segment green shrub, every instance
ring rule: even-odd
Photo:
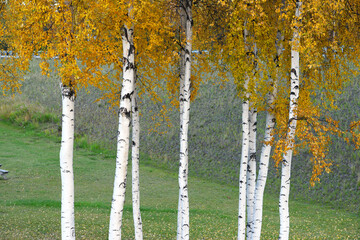
[[[0,108],[0,119],[3,120],[8,121],[16,125],[23,127],[29,127],[35,129],[42,127],[44,124],[56,126],[60,121],[59,117],[52,113],[50,113],[43,107],[37,104],[27,102],[18,97],[8,98],[1,97],[0,100],[1,107]]]

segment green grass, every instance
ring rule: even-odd
[[[49,138],[23,128],[16,128],[0,121],[0,161],[3,169],[9,170],[8,180],[0,180],[0,239],[60,239],[60,175],[58,159],[60,144],[53,138]],[[105,154],[96,153],[80,148],[75,151],[74,160],[75,182],[75,189],[76,234],[78,239],[106,239],[108,226],[113,182],[114,166],[115,159]],[[232,186],[218,183],[190,176],[189,182],[191,239],[235,239],[237,228],[238,189]],[[141,201],[144,232],[144,239],[175,239],[176,233],[176,224],[178,191],[177,176],[174,172],[166,171],[145,165],[141,165]],[[303,201],[291,201],[291,239],[360,239],[360,216],[340,209],[335,209],[315,203]],[[277,196],[265,195],[265,204],[262,239],[277,239],[279,223]],[[123,239],[133,239],[133,230],[131,200],[131,185],[129,180],[127,192],[127,197],[124,214]]]
[[[209,179],[213,181],[226,183],[236,187],[239,173],[239,157],[241,153],[241,99],[237,97],[237,92],[234,83],[229,82],[222,88],[219,84],[219,79],[211,78],[201,84],[197,98],[191,103],[191,113],[189,129],[189,157],[190,161],[189,170],[191,175]],[[329,153],[326,157],[333,160],[332,172],[321,176],[321,182],[310,188],[309,182],[312,172],[309,153],[299,149],[299,154],[295,155],[292,162],[292,185],[290,195],[291,199],[310,200],[333,205],[332,207],[360,212],[360,151],[354,151],[353,146],[348,146],[341,138],[333,137],[329,149]],[[39,129],[51,136],[58,136],[61,132],[61,95],[59,85],[60,80],[56,73],[56,69],[51,62],[51,68],[55,71],[48,77],[42,75],[39,67],[40,59],[33,59],[30,64],[30,71],[25,75],[21,94],[15,93],[14,97],[0,95],[0,118],[27,129]],[[78,90],[75,106],[75,120],[76,148],[87,148],[96,153],[107,155],[112,155],[115,150],[116,133],[118,128],[117,107],[112,108],[106,100],[95,101],[104,95],[99,89],[91,87]],[[154,128],[154,124],[160,122],[166,118],[153,118],[162,108],[161,104],[154,104],[151,97],[145,93],[139,103],[139,107],[141,114],[141,153],[143,157],[142,161],[157,168],[169,169],[177,173],[178,163],[179,129],[179,114],[177,108],[167,114],[173,127],[166,127],[167,123],[159,126],[158,131],[167,133],[160,134],[148,130]],[[340,110],[328,112],[337,120],[341,120],[341,126],[346,130],[351,121],[355,121],[360,114],[360,78],[353,76],[350,84],[335,98]],[[280,186],[280,175],[271,159],[266,192],[276,195]],[[257,146],[259,159],[265,126],[265,112],[259,112],[258,119]],[[159,89],[158,95],[167,103],[167,94]]]

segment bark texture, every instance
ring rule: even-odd
[[[131,120],[131,101],[134,90],[134,52],[135,50],[133,42],[133,28],[124,27],[124,33],[122,37],[123,49],[123,80],[121,92],[119,115],[118,135],[117,140],[117,150],[116,165],[114,185],[110,216],[109,235],[109,240],[121,239],[122,216],[125,199],[126,182],[129,147],[129,140]]]
[[[143,240],[142,223],[140,208],[140,187],[139,164],[139,158],[140,136],[140,129],[139,114],[137,102],[137,91],[135,87],[134,93],[132,97],[132,198],[133,216],[135,235],[135,240]]]
[[[180,56],[179,77],[180,85],[179,94],[179,98],[180,126],[182,126],[184,107],[184,101],[181,100],[184,96],[184,91],[185,83],[184,85],[185,73],[185,49],[183,48],[181,49],[180,50]],[[179,194],[178,205],[177,226],[177,240],[181,240],[181,236],[182,208],[182,189],[179,184]],[[186,13],[184,8],[180,6],[179,12],[180,10],[180,31],[184,31],[182,30],[186,28]],[[183,172],[183,168],[181,164],[179,166],[179,182],[180,180],[180,173]],[[183,135],[179,134],[180,142],[182,141],[182,136]],[[180,34],[179,33],[180,37],[182,36],[181,32]],[[180,40],[181,42],[181,37]],[[181,132],[181,127],[180,130]]]
[[[269,162],[272,144],[270,142],[272,138],[272,132],[274,128],[276,121],[274,114],[272,114],[271,109],[267,111],[266,120],[266,126],[264,138],[264,142],[262,146],[261,154],[260,159],[258,177],[256,183],[254,200],[253,213],[253,223],[251,239],[255,240],[256,239],[260,239],[262,222],[263,202],[263,197],[266,183],[267,179]],[[269,106],[273,107],[273,102],[276,95],[277,86],[274,84],[273,92],[270,95],[268,101]]]
[[[185,11],[186,17],[185,32],[186,40],[184,60],[184,77],[182,95],[180,95],[180,105],[182,105],[182,109],[180,109],[180,125],[180,153],[179,176],[179,205],[178,209],[181,209],[180,214],[180,219],[181,230],[180,228],[181,234],[180,235],[182,240],[186,240],[189,239],[189,207],[188,184],[188,132],[190,112],[190,92],[191,62],[192,40],[192,27],[193,23],[192,16],[192,0],[182,0],[181,4]]]
[[[249,158],[247,172],[247,199],[246,203],[247,207],[246,206],[247,212],[247,239],[251,239],[253,230],[254,214],[253,215],[254,209],[253,207],[254,205],[255,188],[256,182],[256,143],[257,121],[257,109],[251,106],[249,113]]]
[[[284,240],[288,240],[289,238],[290,227],[289,206],[290,179],[292,155],[296,129],[297,119],[296,121],[297,115],[296,115],[299,93],[299,76],[300,72],[299,61],[299,50],[298,50],[300,42],[299,30],[298,26],[295,26],[293,34],[293,37],[291,49],[291,85],[290,100],[288,129],[287,140],[286,138],[287,144],[286,149],[288,149],[283,156],[282,165],[281,187],[280,192],[279,204],[280,222],[280,226],[279,239]],[[295,16],[298,20],[300,16],[300,9],[302,4],[303,3],[297,0],[296,3],[296,9]]]
[[[242,105],[242,148],[240,164],[239,183],[239,202],[238,225],[238,240],[245,240],[247,235],[246,220],[247,193],[248,164],[249,159],[250,127],[250,119],[249,112],[250,108],[249,104],[249,99],[250,95],[249,90],[249,84],[250,78],[248,74],[245,79],[244,88],[244,92],[245,94]],[[248,21],[245,19],[244,25],[244,29],[243,34],[246,54],[248,58],[249,63],[253,64],[253,74],[255,74],[257,69],[257,64],[256,60],[257,56],[257,50],[256,43],[252,42],[249,42],[250,34],[247,28]],[[254,55],[254,58],[249,57]],[[256,141],[253,139],[254,143]]]
[[[264,137],[264,141],[262,147],[260,159],[258,176],[255,189],[254,210],[254,220],[253,225],[252,240],[260,240],[262,224],[263,206],[263,197],[267,179],[269,162],[271,152],[272,144],[272,133],[274,129],[276,123],[276,119],[274,113],[274,102],[276,98],[277,94],[277,85],[279,77],[279,74],[278,74],[280,66],[279,61],[283,51],[283,44],[282,46],[283,37],[280,29],[277,33],[277,39],[275,43],[276,51],[276,56],[274,60],[276,68],[276,75],[274,80],[270,80],[272,89],[272,93],[269,93],[267,103],[269,107],[267,111],[266,118],[266,127]]]
[[[74,205],[74,184],[73,161],[74,128],[74,113],[75,93],[71,87],[61,86],[62,94],[62,135],[61,139],[60,160],[61,180],[62,186],[61,209],[61,220],[62,240],[66,240],[75,239],[75,228]]]
[[[248,101],[249,94],[247,93],[245,98],[242,104],[242,148],[240,165],[239,182],[239,202],[238,225],[238,240],[245,240],[246,234],[246,196],[247,168],[248,164],[249,146],[249,99]],[[247,78],[245,84],[245,92],[248,87],[249,78]]]

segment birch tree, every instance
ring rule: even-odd
[[[179,133],[180,140],[180,144],[182,141],[182,132],[183,120],[184,106],[184,102],[183,98],[185,95],[184,89],[185,85],[185,49],[181,47],[180,51],[180,55],[179,78],[179,87],[180,85],[179,94],[179,101],[180,123],[180,135]],[[178,209],[177,218],[177,240],[181,240],[182,230],[183,207],[183,188],[180,187],[181,175],[184,170],[184,168],[182,164],[180,162],[179,167],[179,177],[178,175],[179,189]],[[180,36],[179,42],[182,42],[182,38],[181,40],[182,35],[182,31],[186,28],[186,9],[180,5],[179,9],[180,23],[180,28],[181,32],[179,34],[179,38]]]
[[[251,16],[249,19],[245,19],[244,24],[244,35],[245,54],[253,57],[246,57],[250,65],[253,65],[247,73],[245,73],[244,96],[242,107],[242,145],[240,165],[239,184],[239,203],[238,226],[238,239],[245,239],[247,234],[250,238],[251,229],[246,227],[246,209],[249,207],[247,211],[251,216],[248,216],[248,225],[253,221],[252,217],[252,211],[256,173],[256,122],[257,110],[253,105],[250,111],[250,104],[249,100],[250,96],[250,81],[254,79],[249,77],[249,75],[256,75],[257,51],[256,43],[253,42],[254,36],[250,36],[249,26],[248,26]]]
[[[179,35],[178,44],[180,49],[178,51],[180,57],[179,78],[181,79],[176,82],[168,81],[168,91],[175,96],[171,86],[175,86],[179,83],[179,99],[180,121],[180,153],[179,176],[179,195],[178,212],[177,239],[189,239],[188,232],[189,214],[188,205],[189,203],[187,190],[188,160],[188,128],[189,120],[190,102],[195,99],[200,82],[205,80],[200,77],[205,72],[211,72],[208,62],[206,61],[211,54],[201,54],[196,55],[196,61],[192,61],[191,50],[195,45],[195,49],[203,50],[212,49],[210,45],[215,43],[213,40],[216,34],[207,28],[217,22],[214,18],[207,18],[211,15],[215,17],[217,12],[217,8],[219,3],[217,0],[211,1],[190,1],[182,0],[177,2],[179,11],[179,27],[180,31]],[[193,19],[196,19],[196,27],[193,28]]]
[[[109,239],[121,239],[122,216],[125,199],[126,182],[128,153],[129,151],[129,142],[131,119],[131,100],[134,93],[134,59],[135,49],[133,39],[133,27],[124,26],[122,38],[123,52],[123,77],[120,100],[119,117],[117,144],[117,148],[116,167],[114,185],[111,209],[109,231]]]
[[[45,73],[49,73],[49,61],[54,58],[58,67],[57,71],[61,79],[62,109],[62,134],[60,154],[60,164],[62,189],[61,200],[61,233],[62,239],[75,239],[74,198],[73,148],[74,134],[74,106],[76,95],[76,90],[81,86],[86,86],[87,82],[82,77],[82,72],[79,67],[76,58],[79,43],[83,40],[82,36],[83,22],[86,14],[87,4],[65,0],[53,2],[13,1],[9,2],[9,11],[7,11],[7,19],[9,19],[8,31],[11,37],[11,43],[18,54],[20,63],[23,68],[26,68],[33,54],[38,54],[40,50],[42,61],[40,65]]]
[[[248,161],[249,147],[249,100],[245,98],[242,103],[242,147],[240,164],[239,185],[239,203],[238,226],[238,239],[245,239],[246,229],[246,224],[245,226],[246,218],[246,181]],[[246,92],[248,85],[249,79],[247,79],[245,83],[245,87],[244,88]],[[249,94],[246,94],[246,97],[249,97]]]
[[[188,156],[188,130],[190,119],[190,100],[191,94],[190,89],[191,79],[190,81],[191,73],[191,63],[192,41],[192,27],[193,23],[192,14],[192,0],[180,0],[180,5],[184,12],[186,18],[185,23],[185,38],[186,36],[185,44],[184,59],[182,62],[184,65],[184,79],[179,83],[184,86],[181,86],[180,105],[181,106],[180,113],[180,153],[179,176],[179,207],[181,214],[180,219],[178,218],[181,233],[180,235],[182,240],[189,239],[189,206],[188,183],[188,163],[189,165]]]
[[[275,158],[278,163],[279,158],[283,169],[280,202],[280,221],[281,225],[279,238],[288,240],[289,234],[288,195],[290,183],[291,157],[295,148],[307,146],[311,155],[310,160],[313,168],[310,184],[313,187],[316,181],[320,181],[319,176],[324,172],[330,172],[331,162],[326,156],[330,140],[329,134],[339,134],[339,125],[320,108],[327,109],[333,108],[334,93],[340,90],[350,72],[348,68],[352,54],[348,47],[348,40],[342,39],[344,35],[339,33],[345,33],[350,24],[343,28],[344,4],[341,0],[326,4],[316,1],[303,3],[298,1],[295,6],[294,24],[288,25],[293,27],[291,46],[291,76],[290,103],[288,108],[289,118],[280,120],[279,131],[282,127],[284,132],[278,135],[281,137],[276,145],[283,144],[282,151],[275,150]],[[299,54],[301,58],[301,72],[299,72]],[[298,90],[301,85],[301,96],[298,100]],[[279,105],[278,111],[284,113]],[[284,118],[277,114],[277,119]],[[298,80],[300,74],[302,85]],[[294,141],[296,128],[296,142]],[[321,102],[315,100],[321,98]],[[301,34],[299,28],[301,25]]]
[[[297,51],[297,54],[301,56],[301,65],[302,71],[297,73],[302,77],[301,97],[297,102],[295,114],[286,121],[282,120],[280,125],[286,127],[286,136],[282,153],[276,151],[276,160],[282,155],[284,160],[288,155],[289,149],[293,150],[297,147],[307,146],[311,155],[310,161],[313,166],[313,170],[309,185],[313,186],[323,171],[330,172],[331,161],[326,158],[327,148],[330,141],[328,134],[333,134],[339,131],[338,125],[328,116],[325,111],[319,109],[321,105],[324,109],[332,108],[334,93],[339,90],[344,82],[349,70],[347,68],[351,54],[345,53],[349,50],[346,46],[349,40],[342,39],[343,34],[338,34],[342,31],[342,17],[344,6],[342,1],[337,1],[326,4],[322,2],[313,1],[315,2],[297,3],[296,8],[301,8],[301,16],[295,16],[295,22],[293,30],[293,40],[290,44],[292,49]],[[282,185],[280,200],[286,205],[287,185]],[[288,229],[281,227],[280,237],[288,238]],[[294,141],[295,133],[291,138],[291,127],[296,129],[296,134],[297,142]],[[280,223],[284,226],[289,226],[289,221],[282,218]],[[288,216],[288,210],[285,208],[280,210],[282,216]],[[296,39],[296,34],[299,34],[300,18],[301,20],[301,44],[300,38]],[[292,85],[295,71],[292,64],[291,73],[291,83]],[[299,93],[291,89],[290,94],[294,96]],[[294,102],[290,101],[289,113]],[[297,120],[295,126],[291,125],[293,120]],[[321,101],[317,102],[313,100],[321,97]],[[285,161],[281,161],[283,168]],[[292,61],[299,58],[297,57],[290,60]],[[346,28],[351,27],[350,23]],[[291,178],[289,174],[286,178]],[[286,210],[287,214],[282,210]]]
[[[271,150],[273,143],[273,137],[276,120],[274,113],[274,104],[276,97],[277,93],[277,89],[278,79],[280,74],[279,67],[279,60],[282,54],[283,49],[282,42],[282,36],[281,31],[277,31],[277,39],[275,43],[276,49],[275,65],[277,74],[276,74],[274,79],[269,79],[270,85],[273,91],[269,93],[267,98],[268,108],[266,113],[265,130],[264,138],[262,146],[260,160],[259,165],[259,169],[256,183],[254,200],[253,211],[253,222],[251,239],[255,240],[260,239],[261,233],[262,220],[263,210],[263,197],[266,184]]]
[[[139,171],[138,165],[139,159],[138,149],[139,145],[139,123],[136,103],[135,80],[135,64],[140,77],[138,89],[148,91],[152,94],[155,88],[161,85],[156,79],[163,77],[164,73],[162,69],[169,61],[169,57],[172,53],[165,53],[173,48],[164,49],[163,43],[169,41],[173,35],[168,29],[170,25],[161,13],[165,12],[165,2],[135,1],[128,2],[108,1],[104,4],[97,3],[89,15],[90,22],[88,24],[97,30],[90,33],[90,41],[83,46],[91,57],[83,56],[84,65],[90,68],[91,75],[102,77],[102,82],[94,82],[94,85],[104,92],[104,97],[113,103],[120,99],[116,166],[109,229],[109,239],[121,239],[121,233],[126,190],[128,157],[130,144],[130,125],[133,124],[133,146],[132,150],[133,172],[133,215],[136,239],[142,239],[142,224],[140,212]],[[105,75],[99,70],[101,65],[112,65],[113,71]],[[123,81],[114,81],[112,77],[118,79],[121,75]],[[136,34],[133,33],[136,28]],[[157,99],[156,95],[152,97]],[[121,82],[121,86],[117,83]]]
[[[277,21],[275,11],[279,3],[265,1],[260,3],[260,2],[247,3],[237,2],[231,11],[232,19],[229,23],[230,27],[228,39],[228,46],[225,47],[230,56],[227,60],[234,77],[245,78],[245,83],[250,85],[239,89],[244,99],[250,99],[253,109],[260,107],[261,111],[267,110],[272,113],[273,109],[267,109],[265,104],[261,103],[262,95],[267,95],[269,92],[268,82],[275,77],[273,72],[274,68],[274,63],[269,63],[269,58],[273,59],[274,47],[273,42],[276,37],[276,33],[274,23]],[[271,147],[269,146],[274,124],[274,116],[268,115],[267,119],[266,128],[265,141],[267,145],[264,145],[261,156],[257,190],[254,193],[256,169],[253,175],[249,174],[248,177],[252,180],[248,182],[249,189],[242,192],[243,188],[239,187],[239,211],[238,239],[245,239],[245,231],[248,239],[252,239],[256,229],[259,230],[258,223],[262,220],[259,220],[259,204],[262,200],[261,188],[264,187],[264,175],[267,174],[267,168],[266,159],[268,163]],[[239,186],[244,182],[241,173],[246,176],[247,165],[244,164],[243,158],[249,157],[248,134],[243,132],[242,158],[241,163],[244,167],[240,166],[240,175]],[[248,111],[248,106],[243,104],[243,127],[248,131],[247,127],[249,118],[245,112]],[[247,229],[245,223],[245,203],[241,204],[244,199],[248,199],[247,203],[248,220]],[[263,76],[272,76],[269,80],[254,74],[259,64],[259,72],[263,72]],[[272,103],[276,94],[266,102],[273,108]],[[252,153],[256,152],[255,143],[251,148]],[[273,84],[273,92],[276,93],[277,84]],[[260,48],[260,55],[257,54],[257,48]],[[238,41],[241,36],[244,36],[242,41]],[[251,82],[246,81],[251,75]],[[248,168],[251,172],[251,163]],[[242,30],[245,34],[240,34]],[[256,85],[256,93],[254,90]],[[251,121],[255,123],[255,119]],[[256,155],[252,154],[253,158]],[[242,46],[244,50],[241,51]]]
[[[268,80],[270,87],[266,99],[267,106],[265,110],[266,112],[265,128],[264,139],[262,145],[257,179],[256,183],[253,210],[253,221],[250,227],[252,230],[251,239],[257,240],[260,239],[261,233],[263,210],[263,197],[267,179],[270,155],[274,139],[273,138],[276,119],[274,112],[275,110],[275,101],[277,97],[278,83],[281,78],[282,74],[281,66],[283,65],[282,56],[284,46],[283,45],[284,37],[280,29],[284,27],[284,21],[280,15],[284,13],[285,1],[278,2],[273,9],[265,7],[267,15],[273,20],[268,22],[270,31],[276,31],[275,40],[275,44],[274,46],[276,51],[273,62],[270,62],[273,67],[270,67],[270,71],[268,75]],[[280,12],[276,10],[280,8]]]
[[[238,229],[237,239],[245,239],[247,234],[250,239],[250,234],[251,230],[246,228],[246,210],[249,205],[248,213],[251,215],[253,200],[254,186],[256,175],[255,159],[256,143],[255,139],[256,127],[256,106],[252,104],[251,111],[251,127],[250,125],[249,106],[255,86],[257,59],[257,49],[255,39],[255,32],[253,27],[255,8],[255,4],[249,4],[238,1],[231,4],[223,1],[222,5],[230,4],[230,10],[226,13],[230,14],[228,22],[229,33],[226,37],[226,44],[221,51],[224,56],[229,56],[224,58],[229,67],[234,79],[235,84],[238,86],[239,94],[243,99],[242,106],[242,141],[240,165],[239,180],[239,196]],[[249,151],[251,149],[252,160],[249,164]],[[249,189],[247,189],[247,179],[249,179]],[[248,216],[248,224],[253,220]],[[251,148],[250,146],[250,136],[251,138]]]
[[[286,151],[283,158],[282,163],[282,167],[281,184],[279,204],[280,220],[280,228],[279,239],[288,239],[290,230],[289,207],[290,176],[292,155],[293,153],[293,144],[295,140],[295,135],[297,119],[297,109],[299,93],[300,57],[299,59],[299,55],[300,33],[299,25],[301,10],[302,1],[296,1],[296,8],[295,12],[296,22],[294,27],[294,31],[291,46],[291,89],[290,96],[289,119],[288,125],[289,125],[288,133],[286,141],[287,143]]]
[[[256,142],[257,120],[257,109],[251,105],[249,113],[249,159],[247,169],[247,177],[246,202],[247,216],[246,233],[247,239],[251,239],[253,230],[254,212],[254,198],[255,194],[256,172]]]
[[[60,156],[61,181],[62,185],[61,210],[61,217],[62,239],[75,239],[75,228],[74,205],[74,184],[73,161],[74,128],[74,113],[75,93],[71,87],[65,86],[61,86],[62,96],[62,128]]]
[[[258,92],[252,93],[253,86],[246,90],[239,87],[243,95],[250,92],[250,99],[262,110],[266,109],[260,102],[264,93],[269,93],[268,89],[264,91],[264,86],[268,87],[268,81],[272,82],[272,89],[268,101],[268,111],[265,139],[260,161],[256,202],[254,206],[255,222],[253,239],[259,239],[261,231],[262,198],[267,172],[267,162],[273,142],[272,137],[277,133],[279,140],[276,144],[274,159],[286,159],[282,163],[285,168],[289,166],[287,157],[291,157],[295,146],[310,146],[310,152],[313,156],[310,160],[313,165],[313,175],[309,182],[312,186],[323,170],[328,172],[331,165],[327,159],[325,159],[327,139],[325,132],[337,132],[328,125],[332,121],[327,117],[326,123],[322,124],[319,120],[322,113],[310,97],[318,94],[319,86],[325,86],[329,89],[335,89],[340,86],[343,78],[339,76],[340,72],[346,73],[344,66],[339,68],[339,57],[344,50],[338,49],[339,43],[335,40],[328,41],[335,38],[334,30],[341,21],[337,22],[338,16],[343,11],[339,9],[340,3],[326,4],[319,2],[312,2],[307,4],[305,9],[300,16],[294,16],[294,5],[289,3],[285,6],[283,1],[272,2],[264,1],[255,3],[236,1],[230,4],[229,31],[225,48],[227,62],[234,78],[247,75],[252,70],[246,64],[246,52],[238,51],[245,45],[245,41],[240,41],[243,22],[248,18],[252,19],[250,31],[254,34],[261,53],[259,57],[260,67],[259,71],[268,72],[270,80],[266,80],[266,86],[263,79],[254,77],[252,84],[257,86]],[[331,70],[325,72],[319,70],[324,55],[331,54]],[[298,78],[303,73],[302,98],[298,101],[294,102],[298,97],[299,84],[294,84]],[[295,63],[302,53],[303,71],[299,73],[299,68],[290,67],[291,62]],[[286,90],[283,86],[289,85],[284,76],[286,71],[291,73],[291,80],[292,88]],[[300,19],[307,24],[302,24],[302,43],[300,44],[299,32],[300,28]],[[299,129],[297,136],[299,143],[295,144],[295,128]],[[280,124],[275,132],[275,119],[279,119]],[[280,96],[275,102],[275,96],[279,89],[280,85]],[[326,93],[326,98],[332,102],[330,94]],[[286,30],[279,31],[278,23]],[[280,59],[284,48],[286,54]],[[279,144],[283,146],[281,152],[278,149]],[[328,53],[324,53],[324,49],[330,49]],[[289,132],[289,128],[294,129],[294,133]],[[327,77],[318,76],[325,73]],[[290,95],[290,104],[289,97],[285,98],[286,94]],[[296,23],[290,23],[294,18]],[[276,51],[273,45],[276,41]],[[270,58],[275,60],[272,64]],[[301,120],[297,125],[296,120]],[[288,188],[285,184],[282,188]],[[293,51],[291,56],[290,47]],[[221,2],[226,4],[226,0]],[[302,5],[299,1],[297,5]],[[274,59],[274,50],[276,54]],[[351,26],[350,22],[347,26]],[[239,67],[242,63],[243,67]]]
[[[131,153],[132,157],[132,197],[133,213],[133,217],[135,232],[135,240],[143,240],[142,223],[140,208],[140,183],[139,164],[140,154],[139,156],[140,138],[140,124],[139,111],[137,101],[137,97],[136,80],[135,85],[134,93],[132,97],[132,149]],[[136,79],[136,70],[135,72],[135,81]]]
[[[246,238],[251,239],[252,237],[254,217],[254,198],[255,194],[256,172],[257,172],[256,165],[256,144],[257,122],[257,109],[253,102],[250,104],[249,117],[249,157],[247,169],[247,178],[246,201],[247,216],[246,233]],[[257,48],[255,42],[253,51],[254,53],[254,58],[253,62],[254,66],[253,74],[256,75],[257,69]]]

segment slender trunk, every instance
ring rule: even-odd
[[[298,50],[300,42],[299,29],[297,25],[294,29],[293,38],[291,48],[291,83],[290,102],[289,113],[288,132],[286,142],[287,142],[286,151],[283,157],[282,164],[282,168],[281,185],[279,201],[280,224],[280,228],[279,239],[283,240],[287,240],[289,237],[290,226],[289,211],[289,207],[288,200],[289,202],[290,183],[291,163],[296,130],[297,116],[296,114],[299,94],[299,50]],[[302,2],[296,0],[296,9],[295,16],[298,20],[300,16],[300,10]]]
[[[259,240],[261,235],[262,220],[263,204],[263,197],[266,183],[267,179],[268,169],[269,162],[271,149],[272,146],[270,142],[272,139],[272,132],[274,128],[276,120],[274,115],[271,110],[273,107],[273,103],[276,96],[277,90],[276,79],[273,85],[273,92],[269,96],[268,103],[271,109],[268,110],[266,116],[266,126],[264,138],[264,142],[262,146],[259,167],[259,171],[257,180],[256,184],[253,211],[254,216],[253,219],[254,220],[252,230],[253,230],[252,235],[252,240]]]
[[[110,216],[109,235],[109,240],[117,239],[121,239],[122,216],[125,200],[126,180],[129,146],[129,141],[131,118],[131,101],[134,90],[134,57],[133,32],[133,28],[124,27],[124,33],[122,38],[123,48],[123,80],[121,92],[119,115],[118,135],[117,140],[117,150],[116,165],[114,185]]]
[[[182,193],[181,189],[179,186],[179,192],[178,203],[178,207],[177,224],[177,240],[181,240],[181,230],[182,214],[181,216],[182,212],[182,197],[181,199]],[[182,169],[180,165],[179,168],[179,175],[180,177],[180,172],[182,172]],[[180,184],[178,185],[180,186]],[[180,182],[180,179],[179,180]]]
[[[185,53],[184,57],[185,71],[183,86],[183,96],[179,98],[181,103],[182,101],[183,107],[182,111],[179,115],[183,118],[180,121],[181,124],[180,129],[180,153],[179,176],[179,188],[181,211],[181,239],[185,240],[189,239],[189,208],[188,185],[188,131],[190,112],[190,87],[191,65],[192,36],[192,0],[183,0],[182,3],[186,13],[186,26],[185,30],[186,40]]]
[[[269,162],[272,145],[272,133],[276,123],[276,119],[274,113],[273,115],[274,104],[277,94],[277,85],[279,77],[279,71],[280,66],[279,61],[283,51],[283,44],[282,46],[283,37],[280,29],[277,33],[277,39],[275,43],[276,51],[276,56],[274,60],[276,69],[276,75],[274,80],[270,80],[272,88],[272,93],[269,94],[267,101],[269,108],[266,115],[266,127],[264,137],[264,141],[262,147],[259,167],[259,171],[255,189],[254,210],[254,223],[252,236],[251,240],[260,240],[262,224],[263,204],[263,197],[267,179]]]
[[[61,140],[60,161],[61,178],[62,186],[61,211],[61,220],[62,240],[66,240],[75,239],[75,228],[74,205],[74,184],[73,161],[73,154],[74,132],[74,111],[75,93],[71,87],[61,86],[62,94],[62,136]]]
[[[251,239],[252,237],[254,217],[253,214],[254,199],[256,180],[256,144],[257,122],[257,109],[251,104],[249,115],[249,155],[247,173],[247,187],[246,191],[247,201],[247,226],[246,231],[247,239]],[[253,50],[254,56],[253,64],[254,66],[254,75],[256,75],[258,70],[257,61],[257,45],[255,41]]]
[[[180,131],[182,131],[183,119],[184,105],[182,99],[184,96],[184,80],[185,64],[183,64],[185,57],[184,51],[181,51],[181,55],[180,76],[180,93],[179,91],[180,99],[179,103],[180,117]],[[177,226],[177,240],[181,240],[181,232],[182,206],[182,197],[181,199],[182,193],[182,189],[180,186],[180,178],[181,174],[184,170],[182,165],[180,163],[179,168],[179,192],[178,207]],[[180,144],[182,140],[182,135],[180,133]]]
[[[253,212],[254,200],[255,189],[256,177],[256,143],[257,121],[257,109],[252,106],[249,113],[249,158],[247,170],[247,187],[246,192],[247,202],[246,200],[247,208],[247,239],[251,239],[252,234],[253,230],[252,230],[254,218]]]
[[[137,91],[135,87],[134,93],[132,97],[132,155],[132,194],[133,212],[133,216],[135,235],[136,240],[143,240],[142,224],[140,208],[140,189],[139,184],[140,186],[139,167],[139,157],[140,135],[140,128],[139,115],[137,101]]]
[[[242,147],[240,167],[239,180],[239,203],[238,226],[238,240],[245,240],[246,234],[246,186],[247,168],[248,164],[249,146],[249,102],[248,97],[249,99],[249,94],[247,93],[243,101],[242,106]],[[248,87],[249,78],[247,78],[245,84],[245,91],[247,91]]]
[[[180,126],[182,126],[184,107],[184,101],[182,101],[182,100],[184,96],[184,92],[185,66],[185,53],[184,49],[180,49],[180,69],[179,78],[180,82],[179,99],[180,124]],[[178,205],[177,226],[177,240],[181,240],[181,236],[182,208],[182,199],[181,197],[182,193],[182,189],[179,184],[179,194]],[[186,26],[186,16],[185,11],[183,7],[180,7],[180,22],[181,20],[180,36],[182,35],[181,32]],[[183,171],[183,168],[181,164],[179,166],[179,182],[180,180],[180,175]],[[180,137],[180,142],[182,141],[182,137],[180,133],[179,139]],[[181,127],[180,130],[181,132]]]
[[[71,240],[75,239],[75,226],[74,203],[74,183],[73,160],[74,131],[74,110],[75,97],[74,84],[73,79],[66,85],[61,84],[62,98],[62,134],[60,156],[60,161],[61,177],[62,187],[61,210],[61,218],[62,240]],[[68,52],[72,46],[73,41],[73,37],[67,37],[65,42],[68,42],[68,48],[66,48],[66,52]],[[71,16],[74,17],[74,6],[71,5],[69,1],[65,1],[65,3],[70,10]],[[70,31],[74,36],[73,27]],[[73,26],[74,22],[69,23]]]
[[[249,114],[249,98],[250,96],[248,87],[250,79],[251,78],[247,75],[245,80],[244,87],[245,96],[242,105],[242,148],[240,164],[239,183],[239,203],[238,226],[238,240],[245,240],[247,231],[246,230],[246,214],[247,192],[247,178],[249,155],[250,128],[249,123],[250,119]],[[254,57],[252,64],[254,64],[254,71],[256,71],[256,57],[257,53],[256,46],[255,42],[254,49],[250,48],[252,43],[249,43],[249,39],[250,35],[247,29],[247,25],[248,21],[245,19],[244,25],[244,29],[243,33],[246,53],[249,57],[252,52]],[[248,58],[249,62],[252,58]]]

